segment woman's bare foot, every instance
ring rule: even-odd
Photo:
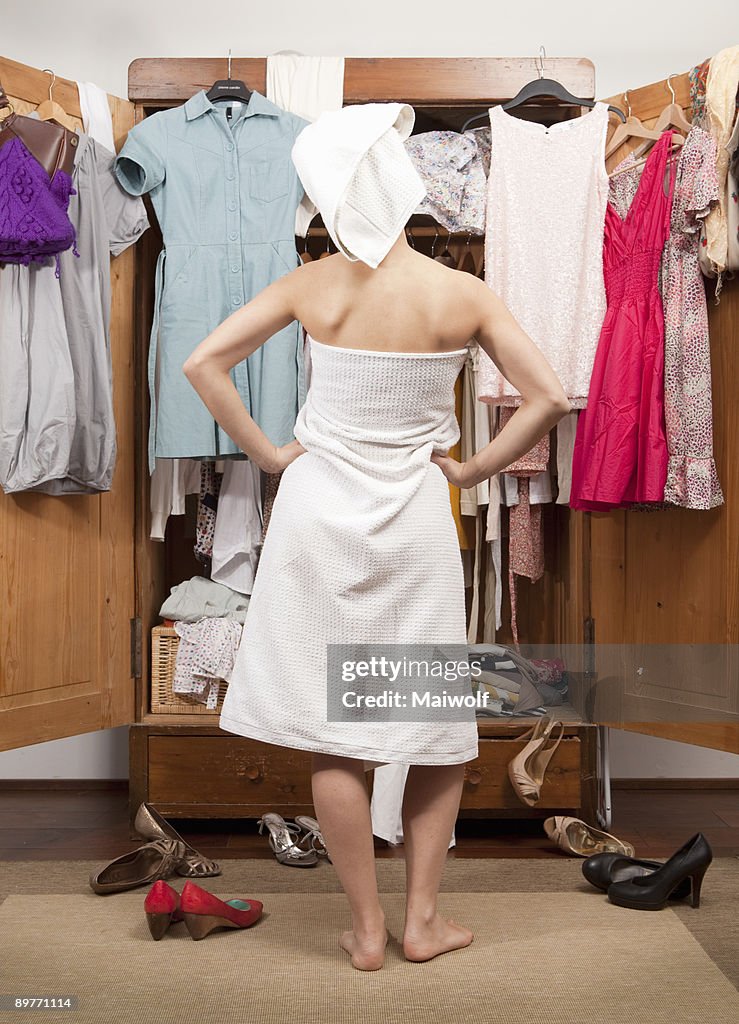
[[[421,921],[406,925],[403,938],[403,948],[406,959],[417,962],[427,961],[442,953],[468,946],[473,940],[474,935],[471,930],[446,919],[437,914],[430,922]]]
[[[344,931],[339,940],[340,945],[351,955],[352,965],[359,970],[372,971],[382,968],[384,961],[384,953],[388,938],[387,932],[383,924],[380,929],[374,929],[358,934],[353,930]]]

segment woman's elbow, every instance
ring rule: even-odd
[[[546,410],[549,417],[554,424],[572,411],[573,407],[571,403],[564,392],[549,395],[542,399],[542,403]]]
[[[186,360],[182,366],[182,371],[187,378],[192,382],[198,375],[202,369],[203,365],[203,360],[192,353]]]

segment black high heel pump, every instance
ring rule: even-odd
[[[620,854],[606,852],[593,855],[582,863],[582,872],[587,881],[605,893],[615,881],[628,881],[638,876],[650,875],[664,866],[663,862],[654,861],[625,856]],[[683,899],[691,893],[691,878],[686,878],[671,892],[670,899],[674,900]]]
[[[663,910],[673,891],[689,878],[691,883],[692,907],[699,907],[702,880],[712,860],[711,848],[702,833],[697,833],[689,840],[659,868],[650,874],[612,883],[608,889],[608,899],[615,904],[629,909],[648,910]]]

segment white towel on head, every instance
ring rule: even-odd
[[[339,250],[351,261],[361,260],[375,269],[392,246],[426,192],[423,182],[406,151],[403,142],[411,133],[415,118],[413,107],[402,103],[369,103],[349,106],[337,111],[326,112],[300,132],[292,149],[292,158],[306,193],[318,209],[328,232]]]

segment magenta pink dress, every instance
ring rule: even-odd
[[[607,307],[593,366],[586,408],[579,415],[573,454],[570,508],[599,511],[644,502],[663,502],[668,462],[664,401],[664,314],[658,283],[662,249],[668,237],[675,176],[674,161],[669,161],[672,132],[667,130],[654,145],[646,161],[635,197],[623,221],[609,202],[606,212],[603,256]],[[669,182],[665,193],[665,171],[669,164]]]

